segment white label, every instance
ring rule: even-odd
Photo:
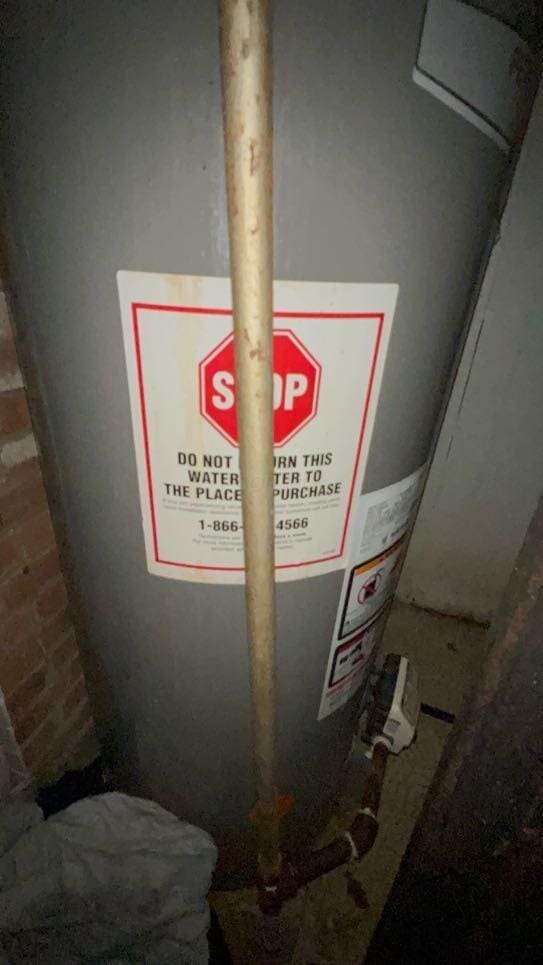
[[[350,569],[349,582],[339,632],[341,640],[365,624],[384,604],[388,598],[391,584],[402,560],[405,543],[405,538],[395,543],[382,553]]]
[[[322,719],[345,704],[366,680],[371,664],[370,658],[379,639],[387,607],[395,588],[400,567],[407,544],[408,532],[419,493],[424,470],[423,466],[406,478],[392,485],[360,497],[355,524],[353,528],[349,560],[344,577],[321,700],[318,720]],[[350,673],[340,674],[339,670],[348,667]]]
[[[351,555],[361,560],[376,554],[398,541],[407,532],[411,518],[411,513],[420,491],[420,487],[425,467],[424,465],[410,475],[391,485],[364,495],[360,497],[358,520],[354,535]]]
[[[169,578],[220,583],[239,583],[244,581],[243,539],[230,286],[230,280],[120,272],[118,278],[148,571]],[[274,286],[274,388],[276,579],[290,580],[324,573],[344,567],[354,512],[362,482],[397,293],[397,285],[276,282]]]
[[[369,623],[353,636],[335,646],[331,653],[324,686],[319,721],[345,704],[357,691],[365,680],[372,663],[372,657],[380,638],[386,613],[382,609]]]

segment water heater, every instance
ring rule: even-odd
[[[211,494],[237,491],[235,405],[229,335],[231,323],[217,12],[213,0],[22,2],[9,10],[4,45],[2,161],[13,307],[18,329],[34,359],[84,623],[85,672],[105,753],[120,787],[152,798],[225,841],[243,831],[254,799],[243,577],[236,495],[214,508]],[[291,570],[278,581],[279,788],[295,798],[291,821],[305,828],[319,821],[340,786],[369,667],[382,632],[401,557],[397,545],[411,521],[398,505],[415,499],[463,323],[495,218],[521,96],[512,66],[528,56],[523,42],[489,13],[458,2],[278,0],[274,8],[275,348],[277,515],[285,522],[281,538]],[[389,532],[368,557],[358,527],[382,506],[401,512],[400,533]],[[335,508],[332,528],[317,546],[318,520]],[[310,570],[309,539],[316,558],[329,561]],[[369,420],[361,440],[365,401]]]

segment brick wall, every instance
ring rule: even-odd
[[[0,683],[23,758],[32,776],[38,779],[52,778],[68,766],[93,728],[74,630],[69,614],[65,584],[60,568],[56,542],[49,511],[21,373],[18,363],[4,293],[0,294]]]

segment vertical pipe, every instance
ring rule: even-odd
[[[257,792],[257,818],[259,829],[259,867],[264,881],[273,879],[280,870],[279,825],[275,779],[276,714],[273,466],[273,335],[272,301],[273,267],[272,204],[272,98],[269,6],[267,0],[220,0],[220,27],[226,180],[236,365],[237,414],[239,427],[246,580],[246,599]]]

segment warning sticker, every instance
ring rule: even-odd
[[[380,637],[388,604],[392,599],[407,543],[408,532],[419,493],[425,466],[389,487],[360,496],[355,521],[353,526],[349,561],[344,577],[320,705],[318,719],[322,719],[345,704],[365,682],[371,665],[369,659]]]
[[[243,534],[230,280],[120,272],[118,278],[148,571],[169,578],[222,583],[244,582]],[[290,580],[324,573],[344,566],[371,435],[397,292],[396,285],[373,285],[276,282],[274,288],[274,340],[273,349],[276,579]]]
[[[390,586],[401,561],[406,538],[402,538],[380,554],[356,566],[350,570],[348,587],[340,627],[339,638],[342,639],[367,622],[382,605],[387,598]]]
[[[326,704],[327,712],[321,716],[326,716],[345,704],[350,697],[357,691],[365,679],[371,665],[371,658],[378,642],[384,621],[386,606],[375,615],[373,619],[351,639],[339,645],[334,651],[326,687]]]

